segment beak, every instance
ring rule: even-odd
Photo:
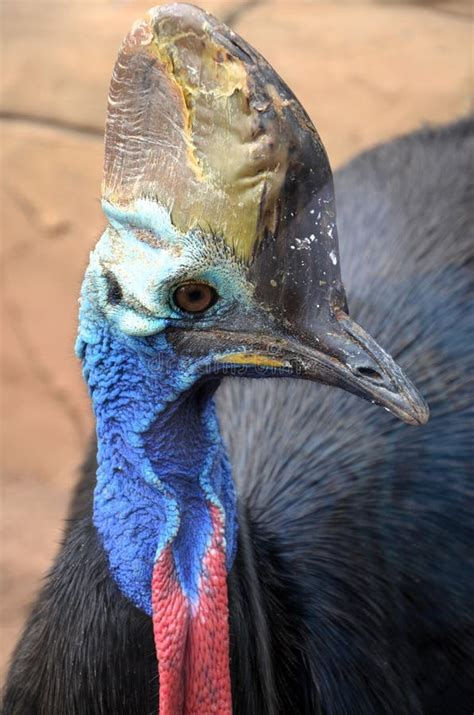
[[[218,331],[206,333],[206,342],[208,352],[210,338],[214,365],[218,371],[229,374],[246,372],[249,376],[286,374],[342,388],[383,407],[408,424],[421,425],[428,421],[429,409],[422,396],[391,357],[356,323],[343,310],[338,310],[331,324],[324,329],[323,325],[311,334],[296,338],[284,330],[275,330],[275,325],[265,334],[259,333]],[[194,340],[194,350],[198,346]]]

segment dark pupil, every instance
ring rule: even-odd
[[[200,301],[204,299],[204,292],[199,288],[195,288],[190,290],[187,294],[188,300],[191,302],[196,302]]]

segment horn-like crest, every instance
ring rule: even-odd
[[[123,208],[139,197],[152,198],[169,211],[175,226],[184,233],[197,226],[221,236],[243,260],[249,260],[262,237],[276,232],[282,206],[281,195],[289,170],[298,163],[303,148],[307,151],[308,137],[321,160],[325,154],[315,130],[301,106],[266,61],[233,32],[203,11],[190,5],[179,4],[153,9],[132,28],[122,44],[111,82],[107,122],[103,199]]]

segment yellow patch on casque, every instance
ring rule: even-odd
[[[265,140],[255,139],[255,117],[249,109],[248,98],[248,78],[246,68],[240,59],[232,57],[209,36],[199,54],[192,49],[192,43],[198,41],[189,31],[180,35],[166,33],[166,27],[155,27],[153,40],[149,48],[169,74],[169,79],[175,86],[182,100],[183,135],[186,145],[186,159],[194,181],[181,194],[177,192],[173,199],[172,216],[174,225],[184,233],[199,225],[206,225],[232,247],[241,259],[249,260],[262,231],[259,224],[262,214],[261,204],[276,197],[284,176],[275,166],[264,170],[259,166]]]
[[[233,363],[241,365],[250,365],[266,367],[289,367],[289,363],[283,360],[258,353],[241,352],[237,353],[233,353],[222,355],[216,358],[216,362]]]

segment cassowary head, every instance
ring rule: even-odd
[[[125,38],[112,77],[106,131],[103,206],[109,223],[91,257],[82,289],[78,349],[95,408],[98,442],[98,465],[93,520],[107,554],[111,574],[123,594],[152,617],[158,659],[161,715],[190,712],[202,715],[231,712],[226,578],[237,550],[237,505],[230,467],[219,431],[211,396],[220,376],[229,373],[247,376],[296,376],[339,386],[382,405],[409,423],[423,423],[429,414],[425,402],[389,356],[349,317],[341,278],[331,171],[323,146],[306,112],[270,66],[237,35],[197,8],[181,4],[152,10]]]
[[[362,329],[349,319],[341,278],[332,177],[326,153],[318,135],[302,106],[268,63],[233,32],[202,11],[186,4],[153,10],[129,32],[121,48],[111,83],[106,131],[103,207],[109,223],[92,256],[83,295],[96,317],[124,335],[142,338],[163,334],[174,355],[182,358],[182,370],[192,370],[195,380],[210,374],[231,372],[246,375],[294,375],[339,386],[386,407],[407,422],[423,423],[428,410],[417,392],[388,355]]]

